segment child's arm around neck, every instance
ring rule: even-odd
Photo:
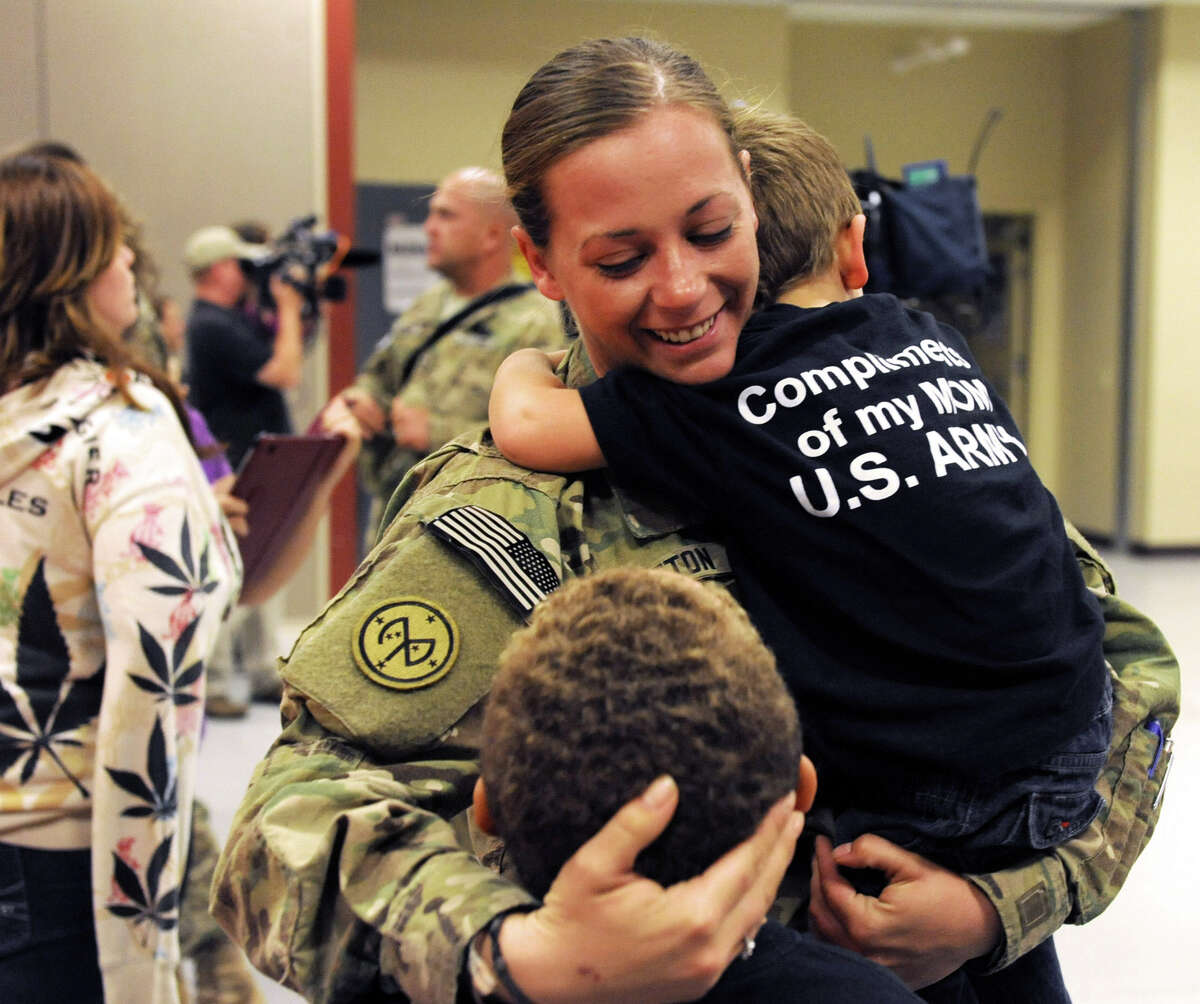
[[[508,357],[496,371],[489,403],[489,420],[493,439],[506,458],[518,465],[535,470],[569,473],[606,466],[579,392],[564,385],[554,373],[553,367],[558,360],[537,349],[521,349]]]

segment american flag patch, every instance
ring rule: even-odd
[[[471,559],[506,596],[510,597],[519,611],[526,615],[561,584],[559,577],[546,557],[534,547],[530,540],[507,520],[493,512],[478,506],[470,505],[450,510],[430,522],[429,526],[441,538],[468,555]]]

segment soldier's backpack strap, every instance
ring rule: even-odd
[[[401,387],[405,386],[420,357],[449,332],[455,329],[469,316],[485,307],[519,295],[534,288],[533,283],[509,283],[490,290],[474,298],[458,311],[440,323],[411,354],[404,364],[399,385]]]

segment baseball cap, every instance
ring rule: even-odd
[[[232,228],[221,224],[200,228],[187,239],[184,251],[184,262],[191,270],[202,270],[223,259],[232,258],[244,261],[256,261],[268,255],[271,251],[267,246],[243,241]]]

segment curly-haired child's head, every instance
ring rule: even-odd
[[[666,570],[619,569],[570,581],[538,607],[529,626],[516,633],[503,653],[485,713],[481,771],[492,818],[525,885],[542,896],[564,862],[624,804],[662,774],[672,774],[680,790],[679,806],[665,833],[638,856],[636,871],[665,885],[699,874],[723,853],[750,835],[772,804],[795,788],[802,741],[795,708],[770,654],[744,612],[727,593]]]

